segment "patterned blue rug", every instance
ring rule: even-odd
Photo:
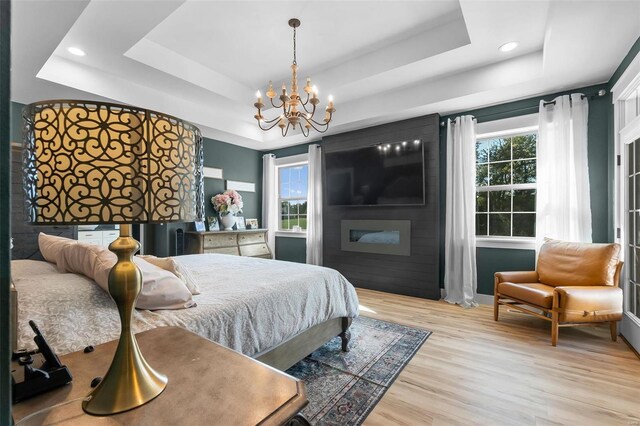
[[[341,351],[340,338],[335,338],[289,369],[287,373],[302,380],[306,386],[309,404],[302,412],[312,425],[360,425],[382,397],[402,370],[430,335],[430,331],[405,326],[365,317],[359,317],[353,321],[352,328],[351,351],[347,353]]]

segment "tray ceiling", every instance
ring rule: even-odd
[[[25,103],[50,98],[108,99],[166,112],[196,123],[208,137],[256,149],[266,150],[315,140],[295,133],[283,139],[277,132],[261,132],[253,119],[254,92],[259,89],[264,92],[269,79],[277,85],[289,80],[289,68],[292,58],[292,42],[287,20],[297,16],[303,23],[297,34],[300,77],[310,76],[319,88],[323,107],[328,94],[334,94],[337,109],[330,134],[435,112],[444,114],[607,81],[635,40],[640,36],[640,1],[512,1],[454,0],[432,1],[133,1],[46,1],[14,2],[12,38],[13,47],[12,100]],[[517,49],[508,53],[499,52],[498,46],[513,40],[520,42]],[[75,57],[66,50],[73,46],[83,49],[87,56]]]

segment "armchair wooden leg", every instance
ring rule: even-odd
[[[612,341],[615,342],[617,341],[617,322],[615,321],[611,321],[610,323],[610,327],[611,337]]]
[[[551,340],[552,346],[557,346],[558,339],[559,335],[559,324],[558,326],[559,314],[558,309],[559,303],[559,299],[558,301],[559,295],[554,292],[553,301],[552,317]]]

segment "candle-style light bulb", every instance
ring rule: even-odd
[[[272,81],[269,81],[269,85],[266,94],[268,98],[273,99],[276,95],[276,94],[273,88],[273,84]]]
[[[256,92],[256,96],[258,100],[258,102],[261,102],[261,93],[259,90]]]
[[[312,89],[313,93],[313,97],[316,98],[317,98],[318,94],[318,89],[316,85],[314,85]]]
[[[328,108],[333,108],[334,106],[334,99],[333,95],[329,95],[328,98]]]

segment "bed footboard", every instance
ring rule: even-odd
[[[352,318],[342,317],[332,319],[303,331],[286,341],[275,347],[258,354],[254,356],[255,359],[280,370],[284,371],[309,355],[328,341],[337,336],[341,338],[343,351],[349,351],[348,345],[351,335],[349,328],[352,322]]]

